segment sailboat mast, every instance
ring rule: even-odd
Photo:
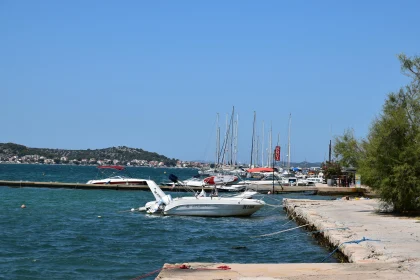
[[[233,155],[234,149],[233,151],[234,135],[235,128],[234,123],[234,107],[233,105],[231,120],[231,127],[232,125],[231,131],[230,148],[230,165],[233,165]]]
[[[290,164],[291,158],[289,157],[291,157],[290,153],[291,149],[290,145],[291,131],[291,114],[290,112],[289,118],[289,122],[288,139],[288,161],[287,166],[289,170],[290,168]]]
[[[270,152],[269,151],[270,156],[270,160],[268,166],[270,166],[272,161],[273,161],[273,155],[272,140],[272,121],[270,124],[270,144],[269,148]]]
[[[228,130],[228,115],[226,112],[226,117],[225,132],[224,147],[223,164],[224,165],[225,165],[229,154],[228,151],[228,135],[229,137]]]
[[[234,155],[234,163],[235,165],[237,164],[237,160],[238,144],[238,128],[239,120],[239,116],[237,113],[237,118],[235,128],[235,138]]]
[[[261,149],[261,166],[264,167],[264,120],[262,123],[262,134]]]
[[[220,135],[219,118],[219,113],[217,113],[216,128],[216,161],[215,159],[216,167],[219,163],[219,159],[220,160],[219,156],[220,150]]]
[[[256,152],[256,165],[258,166],[259,151],[259,136],[257,136],[256,147],[257,147]]]
[[[254,114],[253,129],[252,138],[251,153],[251,158],[250,165],[252,168],[253,162],[254,146],[255,128],[256,114],[256,113],[254,110]]]

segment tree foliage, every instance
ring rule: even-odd
[[[353,167],[357,168],[359,164],[360,159],[362,155],[361,143],[355,138],[353,128],[345,130],[343,135],[335,137],[335,144],[333,150],[335,158],[336,158],[341,166],[348,167]]]
[[[321,167],[323,171],[325,179],[332,179],[336,177],[341,175],[341,166],[339,162],[329,161],[325,161],[327,162],[322,163]]]
[[[362,176],[363,183],[369,186],[380,194],[382,200],[392,204],[396,212],[401,212],[420,209],[420,85],[420,57],[408,58],[402,53],[399,57],[403,73],[413,78],[411,83],[397,92],[389,94],[384,104],[382,114],[374,120],[367,138],[362,143],[363,152],[359,160],[359,171]]]

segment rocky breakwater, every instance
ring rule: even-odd
[[[420,279],[420,218],[397,216],[387,212],[379,200],[375,199],[357,199],[345,198],[337,200],[314,200],[284,199],[283,204],[290,216],[302,224],[308,224],[308,229],[319,232],[323,240],[328,242],[331,248],[335,248],[343,254],[349,262],[360,264],[387,264],[386,267],[410,274],[410,279]]]

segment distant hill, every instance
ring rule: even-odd
[[[166,166],[176,166],[177,159],[171,159],[159,154],[153,152],[149,152],[142,149],[132,148],[124,146],[113,147],[101,149],[74,150],[41,148],[32,148],[13,143],[0,143],[0,159],[5,160],[13,156],[17,156],[19,157],[31,155],[37,155],[51,159],[60,159],[61,157],[65,157],[69,160],[76,160],[80,161],[83,159],[89,159],[93,158],[97,160],[102,160],[106,159],[117,160],[123,163],[135,160],[155,161],[164,162]]]
[[[308,162],[305,161],[301,162],[292,162],[291,161],[290,166],[295,167],[307,168],[312,167],[321,167],[322,162]]]

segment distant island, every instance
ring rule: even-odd
[[[124,146],[113,147],[101,149],[74,150],[42,148],[32,148],[13,143],[0,143],[0,162],[9,163],[28,163],[51,164],[64,164],[87,165],[112,165],[141,166],[165,166],[169,167],[176,166],[183,163],[174,158],[171,159],[165,156],[153,152],[149,152],[142,149],[135,148],[131,148]]]
[[[189,167],[204,168],[215,167],[211,162],[198,161],[183,161],[173,158],[172,159],[154,152],[149,152],[142,149],[123,146],[112,147],[101,149],[73,150],[44,148],[31,148],[23,145],[12,143],[0,143],[0,163],[18,163],[35,164],[61,164],[84,165],[113,165],[136,166],[171,167]],[[291,162],[291,167],[300,167],[305,168],[321,166],[321,162],[314,162],[312,163],[304,161],[305,162]],[[277,162],[276,166],[285,168],[286,162]],[[245,169],[249,166],[245,164],[240,166]]]

